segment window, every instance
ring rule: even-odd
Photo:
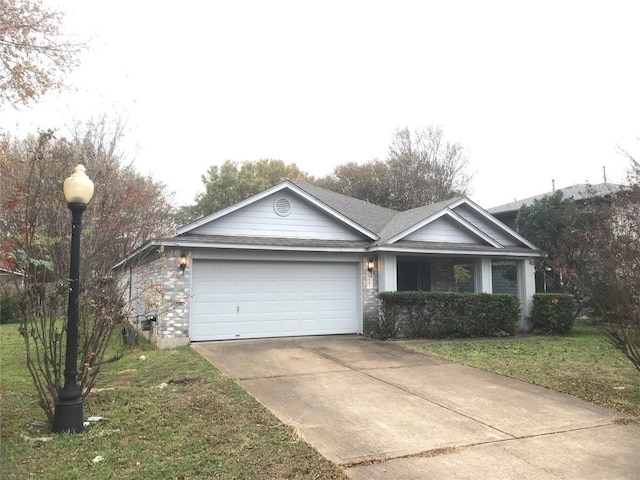
[[[467,293],[475,293],[475,265],[466,263],[456,263],[453,265],[454,273],[454,292]]]
[[[430,263],[426,261],[398,259],[397,266],[397,291],[431,291],[431,267]]]
[[[518,294],[517,273],[516,265],[515,261],[492,261],[492,289],[493,293]]]

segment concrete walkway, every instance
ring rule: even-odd
[[[224,373],[237,380],[239,384],[328,459],[344,466],[348,475],[355,479],[514,479],[640,479],[640,424],[619,424],[616,412],[546,389],[406,350],[400,345],[353,336],[197,343],[192,346]]]

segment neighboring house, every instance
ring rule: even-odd
[[[625,186],[606,182],[594,185],[588,184],[581,184],[559,189],[563,194],[563,199],[569,199],[580,200],[601,197],[605,197],[622,189]],[[486,210],[499,220],[514,230],[516,229],[516,217],[521,207],[532,205],[536,200],[540,200],[546,196],[551,195],[558,190],[553,191],[518,200],[505,204],[490,208]]]
[[[7,290],[14,290],[18,288],[23,285],[24,281],[24,274],[20,272],[11,269],[5,268],[0,267],[0,292]]]
[[[509,292],[519,295],[522,307],[521,327],[525,330],[534,292],[533,258],[541,255],[537,248],[466,197],[461,197],[402,212],[395,211],[308,184],[285,181],[247,199],[180,228],[174,237],[149,241],[116,266],[122,270],[122,281],[129,284],[129,302],[132,316],[154,315],[157,319],[151,335],[154,342],[163,348],[199,341],[332,334],[371,334],[375,329],[378,316],[378,292],[399,290]],[[454,268],[467,270],[464,283],[456,286]]]
[[[517,231],[516,219],[520,209],[524,206],[531,206],[538,200],[542,200],[544,197],[552,195],[558,191],[562,191],[563,199],[570,199],[576,201],[590,201],[605,198],[624,189],[624,185],[605,182],[603,183],[594,185],[588,184],[580,184],[541,194],[494,207],[488,209],[488,212],[512,229]],[[544,292],[553,291],[558,292],[563,290],[562,286],[564,282],[562,273],[558,271],[553,271],[549,268],[545,269],[539,268],[535,274],[535,278],[536,292]]]

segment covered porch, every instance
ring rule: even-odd
[[[408,253],[380,253],[377,259],[378,269],[378,292],[393,291],[414,291],[515,294],[520,298],[521,310],[520,330],[528,330],[527,319],[530,314],[535,290],[535,280],[533,260],[530,256],[523,257],[511,256],[475,256]]]

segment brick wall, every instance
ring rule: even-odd
[[[128,298],[131,322],[142,321],[148,315],[155,315],[157,320],[149,334],[149,339],[160,348],[170,348],[190,343],[188,330],[189,322],[189,307],[190,261],[183,273],[178,266],[179,251],[167,249],[163,251],[158,251],[148,256],[143,260],[133,264],[121,277],[121,282],[130,282]]]
[[[379,306],[379,302],[377,298],[378,288],[378,261],[376,260],[375,268],[370,273],[367,268],[366,262],[362,262],[362,273],[363,283],[362,288],[363,310],[363,335],[370,336],[376,329],[378,318]]]

